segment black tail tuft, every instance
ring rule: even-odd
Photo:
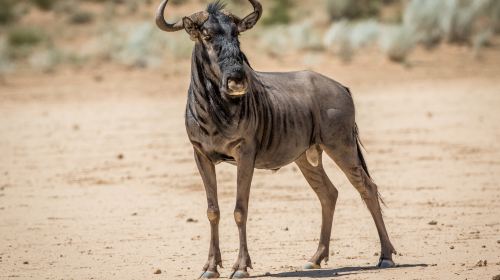
[[[361,148],[364,147],[360,139],[357,124],[355,124],[354,128],[354,132],[355,140],[357,145],[357,149],[358,157],[361,163],[363,169],[370,179],[371,180],[373,181],[370,174],[365,160]],[[377,194],[378,198],[382,205],[387,206],[378,190],[377,189]]]
[[[359,137],[359,134],[357,124],[355,124],[354,129],[354,135],[356,140],[358,156],[362,166],[367,175],[371,178],[371,177],[362,152],[361,147],[365,148],[364,147]]]

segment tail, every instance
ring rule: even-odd
[[[371,179],[371,177],[362,152],[361,149],[362,146],[364,150],[364,146],[361,141],[359,137],[359,132],[358,127],[356,123],[354,123],[354,127],[353,132],[355,140],[357,145],[357,149],[358,157],[361,163],[362,167],[370,179]],[[344,86],[343,86],[346,91],[352,99],[352,94],[349,88]]]
[[[359,135],[357,124],[355,124],[354,127],[354,131],[353,131],[357,147],[358,158],[359,158],[361,164],[363,169],[370,179],[371,180],[373,181],[370,174],[365,160],[363,154],[361,147],[362,148],[364,149],[364,146],[361,141]],[[379,200],[383,205],[387,207],[387,206],[377,188],[377,196]]]
[[[361,163],[362,167],[370,179],[371,179],[368,168],[365,161],[361,148],[365,149],[364,148],[364,146],[361,141],[359,137],[359,133],[358,128],[356,123],[354,126],[354,133],[353,131],[356,140],[358,157]]]

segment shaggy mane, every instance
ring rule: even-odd
[[[220,0],[217,0],[209,4],[207,8],[207,12],[214,15],[226,7],[226,3],[225,3]]]

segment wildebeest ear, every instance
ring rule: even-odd
[[[243,32],[249,29],[250,29],[256,24],[260,17],[260,13],[258,12],[253,12],[241,20],[238,24],[238,30],[239,32]]]
[[[192,19],[188,17],[185,17],[182,19],[184,28],[186,31],[190,36],[191,40],[195,41],[199,38],[200,32],[198,26]]]

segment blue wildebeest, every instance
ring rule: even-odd
[[[350,91],[339,83],[320,74],[308,71],[284,73],[268,73],[254,71],[240,48],[238,35],[254,26],[262,15],[262,5],[256,0],[249,0],[255,11],[241,19],[224,10],[224,5],[219,2],[211,3],[206,10],[186,17],[175,23],[168,23],[163,17],[168,0],[163,0],[157,11],[156,22],[159,28],[168,32],[185,30],[195,43],[192,55],[191,78],[185,115],[185,123],[189,139],[194,148],[194,157],[206,191],[208,205],[207,214],[211,229],[211,236],[208,259],[204,267],[201,278],[219,278],[218,266],[222,266],[218,230],[220,215],[218,203],[215,164],[226,161],[237,166],[237,193],[234,216],[239,232],[239,253],[230,278],[244,278],[249,276],[246,268],[253,268],[247,246],[246,227],[250,189],[254,168],[276,170],[292,162],[296,163],[305,178],[319,198],[322,209],[322,222],[319,246],[304,268],[319,268],[322,261],[328,261],[332,221],[338,192],[327,176],[322,165],[322,151],[334,160],[360,194],[371,214],[376,225],[381,245],[379,267],[393,267],[392,255],[395,250],[389,239],[382,217],[377,186],[370,177],[360,146],[352,97]]]

